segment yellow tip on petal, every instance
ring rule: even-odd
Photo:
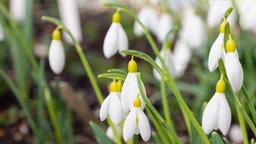
[[[118,86],[118,92],[121,92],[122,88],[122,81],[120,79],[117,84]]]
[[[224,93],[225,91],[225,81],[222,79],[220,79],[217,84],[216,87],[216,92],[220,93]]]
[[[226,21],[223,21],[220,26],[220,33],[224,33],[225,29]]]
[[[139,97],[140,96],[137,96],[133,103],[133,106],[137,108],[140,108],[141,106],[141,101]]]
[[[235,52],[236,46],[235,41],[234,40],[230,38],[227,42],[226,44],[226,48],[227,52]]]
[[[120,18],[121,20],[120,16],[121,18],[119,11],[116,11],[113,16],[112,18],[112,22],[115,23],[120,23]]]
[[[118,85],[114,80],[110,85],[110,92],[118,92]]]
[[[129,62],[128,65],[128,72],[132,73],[136,73],[137,71],[137,64],[135,60],[133,59],[133,55],[132,58]]]
[[[61,38],[61,34],[58,28],[57,28],[53,31],[52,35],[52,39],[55,40],[60,40]]]

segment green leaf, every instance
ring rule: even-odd
[[[99,73],[98,78],[106,78],[113,79],[124,80],[126,77],[126,75],[118,73],[114,73],[110,72],[112,73],[106,73],[100,74]]]
[[[232,6],[231,8],[230,6],[225,12],[223,15],[223,19],[227,19],[229,15],[230,15],[233,10]]]
[[[123,74],[123,75],[127,75],[127,72],[121,69],[110,69],[106,72],[114,73]]]
[[[223,139],[225,144],[231,144],[229,140],[225,137]]]
[[[163,143],[158,135],[154,132],[152,132],[152,136],[153,138],[154,144],[162,144]]]
[[[212,139],[212,144],[224,144],[223,140],[222,139],[218,134],[219,133],[213,132],[212,133],[211,137]]]
[[[113,144],[113,142],[107,137],[106,133],[103,129],[93,122],[91,120],[90,124],[90,128],[91,127],[93,131],[97,141],[99,144]]]

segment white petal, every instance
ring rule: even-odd
[[[106,119],[108,115],[109,109],[109,103],[111,98],[110,95],[106,97],[101,106],[100,111],[100,120],[102,121]]]
[[[130,139],[132,138],[135,133],[136,129],[136,113],[134,108],[128,115],[124,123],[123,132],[123,137],[126,142]]]
[[[208,67],[211,73],[212,72],[218,67],[218,61],[221,57],[222,58],[223,53],[222,51],[222,47],[224,35],[223,33],[220,33],[215,41],[212,46],[210,50],[209,56],[208,59]]]
[[[49,63],[52,70],[55,74],[60,74],[63,70],[65,63],[65,54],[63,46],[61,41],[59,40],[52,40],[51,45],[50,43],[49,54]]]
[[[110,118],[115,125],[119,125],[122,119],[122,111],[121,102],[119,96],[117,92],[111,92],[111,98],[109,104],[109,112]]]
[[[231,123],[231,113],[230,108],[226,99],[225,95],[222,95],[220,98],[219,113],[219,115],[218,126],[221,132],[225,135],[228,133]]]
[[[105,37],[103,47],[103,51],[106,58],[109,58],[113,56],[118,50],[118,29],[120,25],[120,23],[112,23]]]
[[[68,0],[62,1],[64,0],[58,0],[58,6],[61,20],[64,24],[70,31],[74,37],[78,42],[81,42],[82,40],[82,31],[80,18],[78,6],[77,1],[72,0]],[[73,42],[70,36],[66,33],[64,33],[64,36],[65,40],[71,44],[73,43]]]
[[[242,86],[243,82],[243,70],[237,55],[235,52],[228,52],[226,55],[225,65],[227,76],[230,82],[232,88],[235,93],[238,93],[240,90]]]
[[[122,87],[121,94],[120,99],[121,97],[121,104],[124,112],[127,113],[129,110],[127,99],[128,95],[129,97],[128,93],[129,89],[129,85],[130,81],[131,73],[128,73]]]
[[[151,133],[150,126],[149,122],[146,116],[142,110],[139,110],[138,114],[139,128],[140,134],[142,138],[144,141],[148,141],[150,137]]]
[[[220,96],[224,94],[221,94],[216,92],[210,100],[205,109],[203,113],[202,120],[202,126],[205,133],[208,134],[214,129],[217,129],[218,127],[218,120],[219,106]]]
[[[119,34],[118,32],[119,39],[118,42],[118,47],[120,51],[123,50],[127,50],[128,48],[128,39],[126,34],[121,25],[119,25],[119,32],[118,30]],[[126,55],[121,54],[124,56]]]

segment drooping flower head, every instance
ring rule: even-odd
[[[202,120],[202,127],[205,133],[208,134],[212,131],[215,130],[220,129],[220,130],[225,136],[228,132],[231,124],[231,113],[230,108],[227,101],[224,92],[225,94],[225,81],[221,78],[218,82],[216,86],[216,91],[212,98],[210,100],[208,104],[207,104],[203,113]]]
[[[122,90],[121,93],[121,99],[122,107],[124,111],[125,112],[129,112],[133,107],[133,102],[136,97],[140,92],[138,87],[137,76],[137,64],[132,55],[132,59],[129,61],[128,66],[128,73],[126,78],[123,84]],[[142,99],[141,101],[141,105],[144,109],[145,105],[145,103]],[[143,84],[143,89],[145,94],[145,88]],[[140,95],[139,97],[141,97]]]
[[[116,53],[117,53],[119,49],[119,51],[123,50],[127,50],[128,48],[128,40],[127,36],[120,23],[121,17],[119,11],[117,10],[114,14],[112,18],[112,23],[105,37],[103,47],[103,51],[106,58],[110,58],[111,57]]]
[[[140,134],[142,138],[144,141],[148,141],[150,137],[151,133],[150,126],[149,122],[144,112],[143,111],[144,107],[142,107],[142,101],[140,97],[138,96],[141,94],[138,94],[133,101],[133,106],[124,123],[123,131],[123,135],[124,139],[126,142],[130,139],[131,139],[134,134]]]
[[[100,111],[100,117],[101,121],[105,120],[107,117],[109,115],[112,122],[117,126],[119,125],[123,117],[123,113],[121,105],[120,96],[120,89],[117,82],[115,80],[111,83],[110,88],[110,92],[106,99],[103,102]]]
[[[211,47],[208,59],[208,67],[211,73],[212,72],[218,67],[218,61],[221,57],[224,61],[225,59],[225,55],[226,53],[223,46],[224,33],[226,24],[226,21],[225,20],[221,23],[220,28],[220,32],[217,38],[214,42],[212,46]]]
[[[238,93],[240,90],[243,84],[243,70],[240,62],[239,59],[236,49],[235,41],[230,36],[229,39],[226,44],[226,50],[227,52],[225,60],[225,65],[227,76],[229,80],[232,90],[236,93]]]
[[[49,63],[52,70],[55,74],[59,74],[63,71],[65,63],[65,54],[61,39],[61,35],[59,30],[57,27],[52,34],[52,41],[50,45],[49,52]]]

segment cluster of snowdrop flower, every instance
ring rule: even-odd
[[[219,35],[213,44],[210,51],[208,62],[208,66],[210,71],[212,72],[218,67],[218,63],[219,59],[223,60],[226,71],[226,74],[229,82],[234,93],[238,93],[241,89],[243,82],[243,71],[236,48],[235,41],[232,39],[230,33],[228,39],[226,43],[226,51],[224,45],[224,34],[225,28],[227,24],[225,17],[220,26],[220,33]],[[202,119],[202,126],[205,133],[208,134],[213,130],[219,129],[225,135],[227,134],[230,128],[231,120],[231,112],[227,101],[225,95],[225,82],[223,79],[223,73],[221,78],[218,82],[216,87],[216,91],[213,97],[211,98],[204,111]]]
[[[206,41],[207,39],[205,26],[201,17],[195,13],[193,8],[190,4],[186,4],[181,11],[183,12],[182,23],[179,37],[175,43],[173,53],[168,50],[163,48],[160,53],[165,62],[168,66],[173,67],[171,71],[173,77],[177,77],[182,76],[186,69],[191,57],[191,49],[198,48],[202,46]],[[166,43],[165,40],[174,39],[172,35],[167,35],[172,29],[174,24],[172,18],[170,14],[166,12],[162,12],[159,14],[153,6],[159,2],[152,2],[153,4],[152,6],[148,5],[141,8],[138,13],[138,17],[144,26],[148,29],[155,35],[159,42]],[[134,32],[136,36],[143,36],[143,29],[137,21],[135,21],[134,26]],[[157,80],[159,80],[159,74],[154,70],[153,72]],[[159,64],[160,62],[158,58],[156,58],[156,62]],[[174,61],[169,63],[169,60]]]
[[[110,93],[105,100],[104,100],[100,109],[100,117],[101,121],[105,120],[108,115],[113,123],[117,128],[118,131],[120,131],[120,123],[124,118],[123,131],[123,137],[126,142],[132,138],[134,134],[140,134],[144,141],[148,141],[150,137],[151,133],[150,126],[148,119],[143,111],[145,107],[145,103],[142,98],[138,87],[137,78],[137,64],[132,56],[132,58],[128,64],[128,73],[123,85],[123,87],[120,80],[118,83],[115,80],[111,83],[110,88]],[[110,127],[107,132],[111,139],[113,139],[113,131]],[[144,84],[143,86],[144,92],[145,92]]]

